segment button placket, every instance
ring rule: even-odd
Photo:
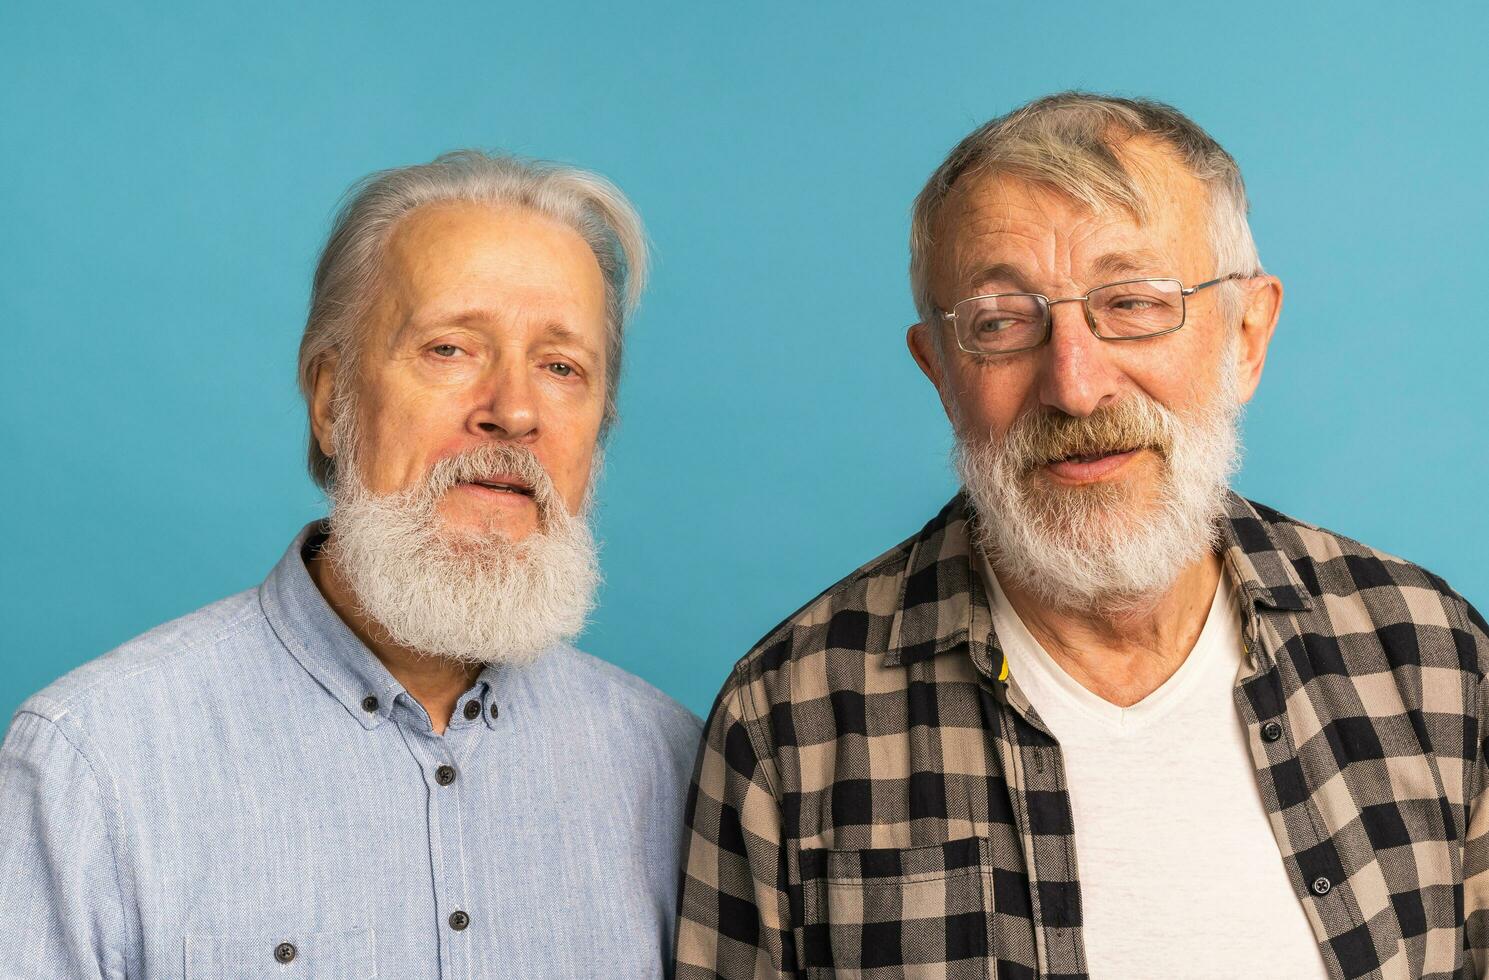
[[[441,737],[431,735],[419,740],[421,753],[426,758],[431,858],[435,873],[434,894],[438,926],[441,976],[471,976],[472,940],[467,938],[473,924],[464,831],[464,805],[478,801],[463,789],[465,775],[470,772],[485,724],[472,726],[464,720],[472,703],[475,707],[475,717],[478,721],[484,709],[481,699],[469,695],[457,704],[452,721]]]

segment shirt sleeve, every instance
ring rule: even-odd
[[[1477,725],[1477,743],[1473,768],[1472,792],[1463,861],[1465,942],[1474,969],[1473,975],[1480,978],[1489,977],[1489,679],[1480,678]],[[1489,627],[1473,607],[1464,602],[1464,621],[1455,628],[1461,658],[1466,655],[1483,669],[1489,658]]]
[[[741,690],[732,681],[717,702],[706,725],[685,812],[685,847],[678,912],[676,980],[711,980],[715,978],[783,978],[796,974],[796,957],[791,929],[780,803],[771,781],[771,760],[763,759],[741,709]]]
[[[0,919],[0,936],[5,936],[6,950],[0,957],[0,978],[64,977],[89,980],[124,977],[123,957],[125,924],[115,856],[103,795],[89,763],[52,720],[23,709],[14,719],[0,751]]]

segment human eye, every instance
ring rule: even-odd
[[[976,322],[975,329],[980,333],[1002,333],[1026,324],[1030,321],[1026,315],[1004,313],[985,317]]]
[[[973,310],[972,323],[973,330],[980,334],[999,334],[1029,326],[1035,322],[1037,311],[1026,307],[1026,303],[1018,297],[1008,296],[992,301]]]
[[[549,372],[558,376],[566,378],[575,375],[575,369],[572,365],[565,362],[558,361],[550,362],[547,366]]]
[[[1182,306],[1182,298],[1176,283],[1170,284],[1166,279],[1113,284],[1093,290],[1090,297],[1092,308],[1099,311],[1103,309],[1112,313],[1137,315],[1160,314],[1166,315]]]
[[[463,352],[461,348],[453,344],[445,343],[432,346],[429,350],[434,355],[442,359],[451,359]]]

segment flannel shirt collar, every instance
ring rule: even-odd
[[[885,666],[901,666],[923,661],[966,644],[975,666],[987,675],[1002,678],[1006,664],[993,629],[989,600],[973,555],[970,508],[964,491],[958,493],[911,541],[901,580],[900,596],[891,624],[888,648],[882,661]],[[1311,608],[1313,602],[1292,564],[1276,540],[1270,524],[1249,501],[1228,490],[1222,526],[1222,557],[1245,604],[1297,612]]]

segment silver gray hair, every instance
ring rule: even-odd
[[[1209,233],[1217,276],[1239,273],[1249,276],[1264,274],[1247,219],[1248,205],[1243,178],[1234,159],[1212,137],[1179,110],[1160,102],[1069,91],[1037,99],[986,123],[965,137],[931,176],[913,204],[910,241],[910,276],[914,301],[922,323],[937,325],[940,313],[930,294],[930,266],[941,209],[957,181],[968,175],[1006,174],[1052,187],[1095,211],[1117,206],[1145,223],[1163,203],[1150,200],[1123,162],[1120,148],[1127,139],[1148,138],[1169,149],[1209,191]],[[1230,321],[1239,313],[1240,286],[1230,281],[1221,285],[1222,307]],[[932,331],[939,344],[941,330]]]
[[[328,357],[340,358],[343,368],[357,364],[364,321],[376,297],[386,244],[398,223],[420,207],[453,202],[525,207],[573,227],[592,249],[604,278],[607,312],[605,415],[601,430],[602,440],[615,420],[625,323],[637,306],[647,275],[647,247],[643,226],[633,206],[611,182],[596,174],[565,165],[462,149],[443,155],[428,163],[385,170],[368,175],[349,190],[337,214],[315,272],[308,316],[299,351],[298,382],[308,408],[312,404],[315,375]],[[335,460],[322,453],[312,431],[307,451],[311,478],[324,489],[335,480]]]

